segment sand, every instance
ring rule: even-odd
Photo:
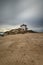
[[[13,35],[9,35],[2,37],[0,37],[0,65],[43,65],[43,33],[27,33],[25,34],[19,34]]]

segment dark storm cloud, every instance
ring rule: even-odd
[[[18,24],[16,25],[20,24],[25,23],[28,25],[30,24],[31,26],[36,27],[43,27],[43,12],[42,14],[43,7],[42,9],[43,0],[0,0],[0,24],[3,25],[4,24],[9,25],[7,24],[12,25]]]

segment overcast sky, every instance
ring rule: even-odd
[[[43,31],[43,0],[0,0],[0,28],[7,25],[12,26],[23,24],[23,23],[28,25],[29,28],[41,31]]]

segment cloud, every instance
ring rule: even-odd
[[[18,25],[24,23],[25,23],[29,26],[34,27],[43,27],[43,20],[40,19],[43,19],[43,15],[42,10],[43,10],[42,6],[43,2],[42,0],[0,0],[0,25],[15,25],[13,26]]]
[[[8,31],[12,29],[16,29],[20,28],[20,25],[14,25],[16,26],[8,25],[0,25],[0,32],[3,32]]]

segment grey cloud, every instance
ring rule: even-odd
[[[0,23],[2,26],[4,23],[5,25],[7,24],[8,25],[9,24],[9,25],[14,25],[17,24],[18,25],[19,24],[25,23],[29,25],[30,24],[31,26],[33,26],[33,27],[38,27],[39,24],[39,27],[43,27],[43,20],[40,20],[40,19],[43,19],[43,14],[42,14],[42,10],[43,8],[42,8],[42,3],[43,3],[43,1],[42,0],[0,0]],[[34,13],[33,15],[30,13],[32,15],[32,17],[29,18],[29,12],[27,13],[27,11],[26,10],[28,10],[29,11],[30,10],[31,11],[33,7],[33,13]],[[24,14],[24,12],[26,13],[25,17],[23,17],[24,15],[23,14]],[[26,18],[26,15],[27,15],[27,18]],[[21,15],[22,14],[22,16]],[[33,16],[33,15],[35,15]],[[27,14],[28,14],[28,15]],[[32,20],[32,21],[31,21]],[[40,21],[39,21],[40,20]]]

